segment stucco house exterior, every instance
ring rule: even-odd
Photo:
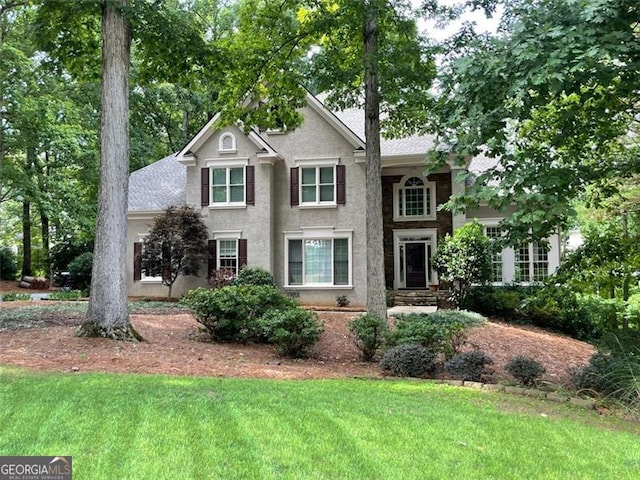
[[[302,112],[305,120],[299,128],[289,132],[252,130],[248,135],[235,125],[220,127],[217,115],[179,152],[132,173],[129,184],[127,274],[129,296],[163,296],[168,291],[159,277],[147,276],[138,259],[144,238],[156,216],[172,205],[189,205],[198,208],[209,231],[208,262],[199,276],[179,277],[172,290],[180,295],[192,288],[206,285],[207,272],[222,268],[239,269],[242,265],[259,266],[271,272],[278,285],[305,303],[336,305],[336,296],[346,296],[353,306],[364,306],[366,299],[366,254],[364,113],[359,109],[332,113],[315,97],[309,94]],[[447,166],[425,178],[425,155],[433,144],[429,136],[414,136],[407,138],[382,141],[382,172],[385,268],[386,286],[391,289],[427,290],[439,283],[430,259],[442,238],[474,218],[485,226],[488,237],[499,235],[498,223],[504,215],[483,206],[458,216],[437,208],[465,186],[457,182],[457,167]],[[548,251],[533,244],[505,250],[494,258],[494,280],[498,283],[539,281],[559,266],[560,240],[554,235]],[[488,159],[476,158],[469,163],[468,169],[479,171],[487,166]]]

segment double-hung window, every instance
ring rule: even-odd
[[[218,244],[217,248],[218,252],[218,256],[217,261],[219,270],[225,269],[237,274],[238,272],[237,239],[226,239],[224,240],[218,240]]]
[[[539,282],[544,280],[548,277],[549,265],[548,250],[544,245],[534,242],[535,243],[523,244],[516,249],[515,268],[515,280],[518,282]]]
[[[491,240],[492,256],[492,275],[491,282],[503,282],[503,267],[502,250],[495,245],[495,240],[501,237],[501,230],[499,226],[485,226],[485,235]]]
[[[339,158],[318,158],[314,159],[296,159],[296,167],[291,168],[290,186],[291,192],[291,205],[303,208],[333,208],[345,204],[346,198],[345,165],[339,163]]]
[[[286,238],[286,259],[287,286],[327,287],[351,285],[351,233],[337,234],[329,238],[323,236],[315,238],[303,235],[291,235]]]
[[[207,162],[207,166],[202,169],[202,206],[207,206],[215,208],[239,208],[254,204],[255,198],[255,192],[254,187],[255,183],[254,166],[248,165],[248,159],[212,159]]]
[[[427,181],[422,176],[416,175],[407,175],[398,183],[394,184],[394,221],[401,221],[436,220],[435,189],[435,183]]]
[[[211,168],[212,176],[212,181],[211,192],[212,204],[244,204],[245,200],[245,182],[244,167],[223,167],[219,168]]]
[[[301,167],[301,204],[335,204],[335,166],[323,166],[321,167]]]

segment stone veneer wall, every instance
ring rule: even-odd
[[[448,211],[437,211],[437,221],[412,221],[393,222],[393,184],[400,182],[403,176],[382,176],[383,213],[385,276],[386,288],[393,288],[394,272],[393,229],[438,228],[438,241],[448,233],[452,235],[452,214]],[[451,172],[429,175],[426,180],[436,182],[436,208],[448,201],[452,193],[451,188]]]

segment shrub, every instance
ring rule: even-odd
[[[18,272],[18,267],[16,257],[10,249],[6,247],[2,247],[0,250],[0,280],[15,280]]]
[[[92,252],[85,252],[74,259],[69,265],[70,280],[74,287],[81,290],[87,289],[91,283],[91,279],[93,256]]]
[[[395,376],[404,377],[424,377],[434,372],[436,365],[436,353],[418,344],[402,344],[388,350],[383,356],[381,360],[380,365],[383,371],[388,372]]]
[[[474,351],[465,352],[455,355],[452,359],[445,363],[445,371],[455,377],[463,380],[481,382],[487,381],[494,371],[487,366],[493,364],[493,359],[484,352],[480,350],[472,350]]]
[[[295,358],[304,357],[307,351],[318,339],[323,330],[323,326],[315,313],[298,307],[284,309],[272,309],[267,312],[258,321],[264,335],[268,342],[276,345],[279,354]]]
[[[509,322],[514,322],[519,323],[522,315],[520,308],[523,300],[535,290],[540,289],[535,287],[523,287],[514,285],[497,287],[493,286],[480,286],[471,288],[462,305],[463,308],[488,316],[494,317]]]
[[[457,353],[466,340],[466,334],[465,329],[470,326],[482,323],[485,319],[477,314],[470,312],[450,310],[452,311],[440,311],[428,314],[421,313],[415,314],[398,315],[395,320],[395,328],[388,331],[385,337],[385,342],[387,346],[391,347],[403,344],[418,344],[434,352],[444,354],[446,358],[450,358]]]
[[[433,257],[432,262],[439,275],[440,280],[447,282],[452,282],[453,289],[451,295],[451,299],[457,307],[461,305],[472,283],[487,283],[492,277],[492,249],[490,240],[484,235],[483,226],[475,221],[455,231],[453,237],[447,235],[439,245]]]
[[[616,399],[636,410],[640,410],[640,340],[636,338],[620,338],[609,339],[603,347],[591,357],[589,363],[572,371],[572,382],[575,387],[588,393],[602,395]]]
[[[277,288],[270,286],[255,286],[251,285],[241,286],[234,285],[219,288],[214,290],[202,288],[192,290],[183,298],[182,303],[189,307],[196,320],[208,330],[214,340],[241,341],[265,341],[257,320],[270,309],[285,309],[297,306],[297,302],[281,293]]]
[[[377,351],[381,346],[384,340],[385,335],[388,330],[388,326],[387,321],[375,315],[365,314],[354,318],[349,322],[348,327],[350,331],[355,337],[356,344],[362,352],[362,357],[364,361],[372,361]]]
[[[240,286],[252,285],[255,286],[275,286],[275,282],[271,273],[259,267],[250,267],[246,266],[241,269],[234,283],[235,285]]]
[[[27,293],[7,293],[0,296],[1,300],[6,302],[13,301],[27,301],[31,299],[31,295]]]
[[[522,356],[518,356],[511,359],[505,366],[505,370],[514,377],[517,381],[525,386],[531,387],[535,385],[546,371],[543,365],[530,357]]]

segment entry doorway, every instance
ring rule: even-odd
[[[438,282],[431,267],[431,258],[436,246],[436,229],[417,229],[413,230],[394,230],[394,289],[426,289],[429,285]]]
[[[427,263],[426,242],[407,242],[404,244],[405,256],[405,288],[416,289],[426,288],[427,284],[427,273],[428,267]]]

